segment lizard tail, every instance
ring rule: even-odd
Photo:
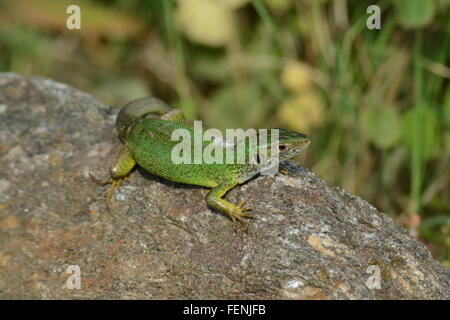
[[[161,115],[168,113],[172,108],[162,101],[156,98],[152,97],[144,97],[132,101],[123,106],[119,112],[116,121],[116,125],[120,139],[123,141],[125,141],[129,131],[132,126],[140,119],[150,114]]]

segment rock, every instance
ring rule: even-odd
[[[225,197],[234,203],[245,201],[257,218],[249,223],[249,232],[234,231],[230,220],[220,213],[209,209],[204,200],[206,189],[172,183],[151,175],[138,168],[130,175],[130,181],[115,191],[109,212],[104,204],[107,187],[99,187],[90,180],[88,173],[108,177],[108,164],[119,142],[114,124],[116,109],[104,105],[96,99],[69,86],[40,78],[27,78],[16,74],[2,73],[0,80],[0,298],[53,299],[87,298],[158,299],[450,299],[450,272],[434,259],[424,245],[413,238],[386,215],[359,198],[341,189],[329,187],[308,169],[291,162],[284,165],[288,175],[260,176],[233,190]],[[77,270],[80,272],[80,289],[72,289]]]

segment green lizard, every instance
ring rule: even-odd
[[[225,163],[175,164],[171,157],[172,150],[179,141],[172,141],[172,134],[174,130],[182,128],[194,136],[194,126],[183,122],[184,118],[181,110],[172,108],[156,98],[147,97],[132,101],[123,107],[117,116],[116,125],[119,136],[123,143],[111,164],[110,170],[111,178],[104,182],[99,181],[91,175],[92,179],[100,185],[112,184],[107,196],[107,203],[109,203],[114,189],[125,179],[136,164],[153,174],[171,181],[211,188],[206,197],[206,202],[213,208],[229,216],[234,224],[238,221],[244,225],[244,218],[252,218],[252,216],[246,213],[249,209],[243,207],[243,202],[236,206],[222,198],[228,191],[237,185],[245,182],[260,172],[263,165],[261,161],[229,164]],[[285,129],[279,129],[279,161],[287,160],[296,156],[310,144],[310,139],[305,135]],[[271,141],[257,144],[257,150],[266,149],[270,155]],[[244,151],[248,157],[251,150],[247,147]],[[213,142],[203,142],[203,148]],[[236,151],[233,156],[237,157]]]

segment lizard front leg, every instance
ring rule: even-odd
[[[244,226],[244,218],[253,218],[253,216],[243,212],[251,210],[250,208],[242,208],[243,202],[236,206],[222,198],[227,192],[239,183],[233,181],[228,183],[218,185],[209,191],[206,197],[206,202],[213,208],[220,211],[230,217],[234,225],[236,225],[236,219]]]
[[[136,162],[132,156],[129,152],[127,146],[122,145],[111,163],[110,169],[111,177],[107,180],[102,182],[89,173],[90,176],[97,184],[102,186],[111,183],[111,186],[108,191],[107,196],[106,203],[108,207],[109,205],[113,191],[115,188],[119,187],[122,181],[127,178],[128,175],[136,164]]]

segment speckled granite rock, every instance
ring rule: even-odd
[[[209,210],[204,200],[206,189],[167,182],[137,169],[130,175],[130,184],[124,184],[114,195],[110,212],[104,206],[106,187],[98,187],[87,177],[90,170],[99,176],[107,177],[107,165],[118,141],[114,125],[115,111],[89,95],[62,84],[38,78],[27,78],[14,74],[0,74],[0,298],[61,298],[238,299],[371,299],[450,298],[450,272],[434,260],[423,245],[411,237],[388,217],[364,201],[340,189],[329,187],[306,168],[289,162],[286,166],[290,174],[259,177],[231,191],[226,198],[234,202],[246,201],[258,219],[250,222],[248,234],[239,231],[235,233],[229,220],[220,213]],[[81,273],[81,289],[68,289],[66,281],[70,275],[66,271],[71,264],[79,266]],[[380,290],[367,285],[376,275],[380,271]]]

